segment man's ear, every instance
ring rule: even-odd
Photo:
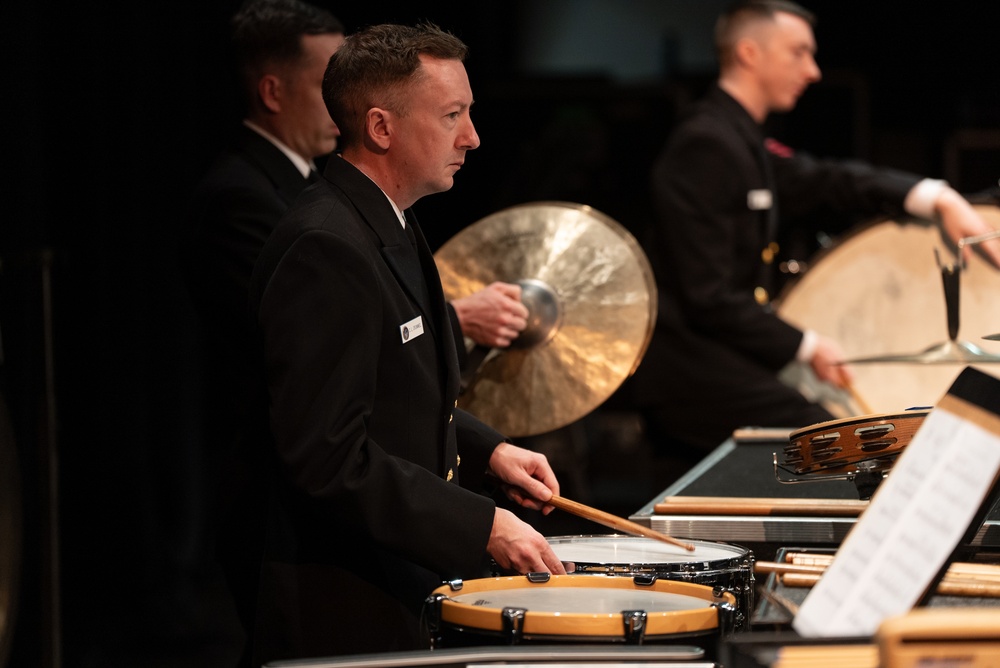
[[[258,96],[264,108],[273,113],[280,113],[282,109],[282,101],[284,94],[284,88],[283,83],[280,78],[272,74],[262,76],[258,82],[257,87]]]
[[[392,112],[379,108],[372,108],[367,112],[366,119],[366,138],[375,146],[384,151],[388,149],[390,144],[393,130],[393,117]]]
[[[755,67],[760,55],[761,49],[758,41],[750,37],[743,37],[737,40],[734,49],[734,58],[736,63],[743,67],[747,67],[751,68]]]

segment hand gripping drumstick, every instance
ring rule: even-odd
[[[633,534],[651,538],[681,547],[688,551],[694,551],[696,546],[671,537],[636,523],[559,496],[553,495],[548,502],[552,506],[611,528]]]

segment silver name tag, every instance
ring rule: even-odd
[[[759,211],[772,209],[772,192],[768,189],[756,189],[748,191],[747,196],[747,202],[749,210]]]

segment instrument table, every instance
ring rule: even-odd
[[[800,606],[812,589],[805,587],[786,587],[775,574],[771,573],[767,576],[762,585],[763,591],[779,595],[777,600],[764,596],[760,597],[751,622],[760,629],[767,626],[782,627],[792,624],[793,613],[778,602],[784,600]],[[968,607],[1000,607],[1000,598],[991,597],[962,596],[934,594],[929,597],[924,606],[953,608]],[[796,547],[779,549],[775,559],[779,563],[785,561],[785,553],[804,551]],[[833,549],[826,550],[820,549],[813,552],[836,553]]]
[[[709,496],[755,498],[820,499],[859,499],[858,492],[852,481],[816,478],[805,482],[789,484],[779,482],[774,475],[773,454],[788,444],[788,430],[742,430],[724,442],[687,473],[628,518],[632,521],[673,537],[736,543],[752,548],[758,559],[771,559],[779,547],[793,545],[808,547],[839,546],[856,521],[856,517],[845,517],[726,515],[657,514],[655,508],[664,498],[674,496]],[[973,548],[1000,548],[1000,509],[994,506],[972,543]]]

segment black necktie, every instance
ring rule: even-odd
[[[316,183],[319,179],[318,173],[316,169],[311,169],[309,174],[306,178],[307,184],[312,184]]]
[[[404,224],[404,229],[409,239],[412,246],[416,247],[416,239],[415,234],[413,230],[412,224],[408,221]]]

